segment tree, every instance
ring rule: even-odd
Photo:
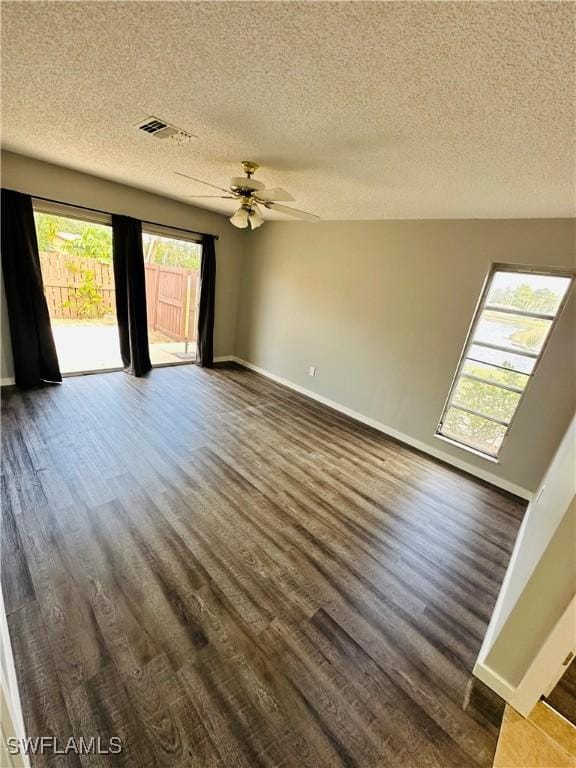
[[[35,218],[39,252],[45,252],[54,249],[54,245],[57,239],[59,225],[56,217],[43,214],[35,214]]]
[[[35,216],[39,248],[39,252],[58,252],[81,258],[92,258],[104,263],[112,263],[112,231],[109,226],[37,212]],[[144,262],[198,270],[200,265],[201,245],[192,242],[143,233]]]
[[[112,257],[112,235],[110,228],[98,225],[85,225],[80,233],[80,237],[65,243],[64,250],[76,256],[96,259],[102,262],[111,263]]]
[[[200,265],[200,259],[201,247],[194,243],[162,237],[145,233],[143,237],[144,257],[145,263],[150,263],[198,270]]]
[[[72,274],[79,274],[81,278],[80,284],[70,283],[68,285],[70,298],[61,305],[64,307],[70,308],[75,316],[80,319],[90,319],[99,318],[106,314],[108,308],[105,306],[103,294],[96,283],[96,276],[94,270],[85,270],[80,266],[72,261],[66,264],[68,271]]]
[[[543,288],[535,289],[526,283],[522,283],[513,289],[509,287],[494,290],[489,297],[489,304],[514,307],[522,310],[540,313],[553,313],[557,307],[558,301],[558,297],[556,293],[548,288]]]
[[[39,250],[41,252],[59,252],[78,257],[93,258],[104,263],[111,263],[112,257],[112,231],[109,226],[41,213],[36,213],[35,218]]]
[[[463,377],[459,382],[454,402],[459,405],[501,420],[505,422],[509,422],[519,401],[520,394],[510,390],[490,385],[491,381],[523,389],[527,381],[526,376],[512,369],[510,362],[504,361],[502,369],[493,368],[488,375],[482,365],[466,361],[465,373],[484,379],[485,383]],[[465,437],[476,445],[489,452],[496,452],[505,430],[502,425],[467,412],[450,408],[443,425],[448,431]]]

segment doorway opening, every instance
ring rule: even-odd
[[[553,709],[558,712],[573,725],[576,726],[576,662],[572,652],[566,660],[566,666],[565,671],[550,693],[547,694],[544,698]]]
[[[145,225],[143,232],[143,245],[145,268],[149,346],[152,365],[159,366],[195,362],[196,352],[200,267],[202,246],[197,240],[185,238],[180,231],[167,228]]]
[[[63,374],[75,374],[122,368],[115,305],[115,290],[112,260],[112,230],[110,217],[67,206],[35,204],[34,213],[43,282],[59,364]]]

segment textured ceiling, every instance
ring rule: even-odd
[[[224,186],[245,158],[263,164],[258,176],[269,186],[283,186],[294,194],[296,206],[331,219],[537,217],[574,215],[575,147],[575,4],[555,2],[93,2],[2,2],[2,101],[3,145],[10,150],[178,198],[210,191],[172,174],[176,169]],[[160,116],[199,137],[185,147],[164,144],[136,131],[132,124],[149,115]],[[196,203],[220,212],[230,210],[228,202],[208,200]]]

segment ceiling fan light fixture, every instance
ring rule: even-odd
[[[238,210],[230,219],[231,223],[238,228],[248,228],[248,223],[250,211],[247,207],[241,206]]]
[[[259,227],[264,223],[264,219],[256,208],[251,210],[249,217],[249,222],[251,229],[255,229]]]
[[[247,228],[258,229],[265,221],[260,212],[263,208],[279,212],[301,220],[312,221],[319,221],[319,216],[301,210],[283,205],[279,202],[295,200],[291,194],[282,188],[271,188],[267,189],[261,181],[253,178],[253,174],[258,170],[259,166],[251,161],[242,161],[242,167],[246,175],[245,177],[233,177],[228,189],[178,171],[174,172],[178,175],[224,193],[219,195],[195,195],[186,197],[208,197],[226,199],[235,199],[239,201],[240,207],[234,215],[230,217],[230,221],[235,227],[243,229]],[[154,122],[153,129],[159,120]]]

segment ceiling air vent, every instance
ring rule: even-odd
[[[173,142],[179,144],[184,144],[189,142],[193,137],[193,135],[166,122],[155,117],[148,117],[148,118],[136,124],[136,128],[157,138],[162,140],[169,139]]]

